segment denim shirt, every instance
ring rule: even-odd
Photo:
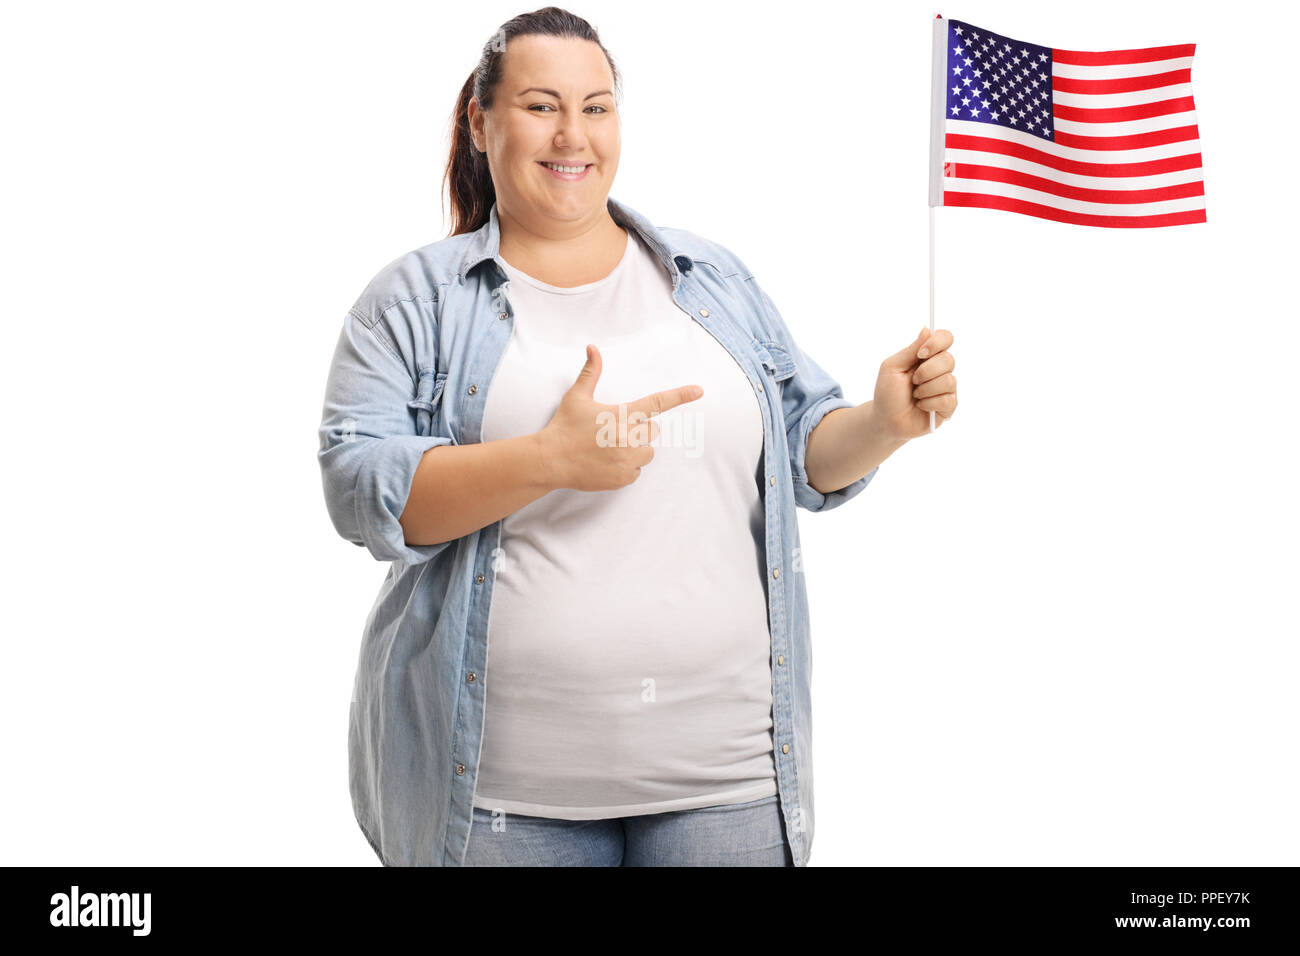
[[[338,534],[390,566],[364,626],[348,721],[349,788],[356,819],[380,860],[386,866],[462,866],[468,842],[489,675],[487,633],[502,520],[450,541],[431,545],[408,545],[399,523],[421,456],[436,445],[479,443],[487,395],[515,323],[499,251],[499,220],[495,203],[488,222],[477,230],[431,243],[391,262],[369,283],[343,320],[326,387],[318,453],[328,514]],[[802,568],[796,507],[819,512],[837,507],[862,491],[879,468],[841,489],[823,495],[809,485],[804,464],[809,435],[827,412],[854,405],[825,371],[799,349],[772,301],[738,257],[722,246],[681,228],[656,227],[633,209],[607,197],[612,219],[643,237],[671,276],[673,302],[719,340],[750,380],[763,415],[764,451],[758,481],[766,534],[753,540],[763,560],[771,646],[773,742],[780,805],[795,865],[806,866],[814,830],[809,612]]]

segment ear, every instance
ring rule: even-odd
[[[482,136],[482,112],[479,108],[477,97],[471,97],[467,109],[469,130],[472,143],[475,149],[482,153],[485,149],[481,142]]]

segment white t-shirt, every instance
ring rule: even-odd
[[[744,371],[710,332],[672,301],[670,276],[658,257],[631,231],[619,265],[602,280],[571,288],[552,287],[507,265],[507,296],[515,312],[513,333],[492,382],[484,412],[483,441],[526,435],[544,429],[584,364],[586,343],[597,345],[604,363],[593,397],[614,406],[674,386],[699,384],[704,396],[656,416],[655,456],[631,485],[604,491],[555,490],[504,518],[488,630],[485,722],[473,805],[528,815],[573,819],[618,817],[748,801],[777,793],[772,745],[770,641],[762,553],[764,518],[758,487],[764,434],[758,398]]]

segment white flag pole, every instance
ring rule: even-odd
[[[929,206],[929,269],[930,303],[929,329],[932,335],[934,331],[935,301],[935,206]],[[931,409],[930,414],[929,431],[933,432],[935,428],[935,411]]]
[[[929,165],[929,259],[930,311],[929,330],[933,334],[935,325],[935,207],[943,204],[943,184],[945,148],[945,127],[947,64],[947,23],[938,13],[932,23],[932,72],[931,127]],[[935,431],[935,411],[930,411],[930,432]]]

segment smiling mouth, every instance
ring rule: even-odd
[[[583,173],[593,164],[589,163],[581,164],[564,164],[552,163],[544,161],[538,161],[538,164],[555,172],[570,175]]]

